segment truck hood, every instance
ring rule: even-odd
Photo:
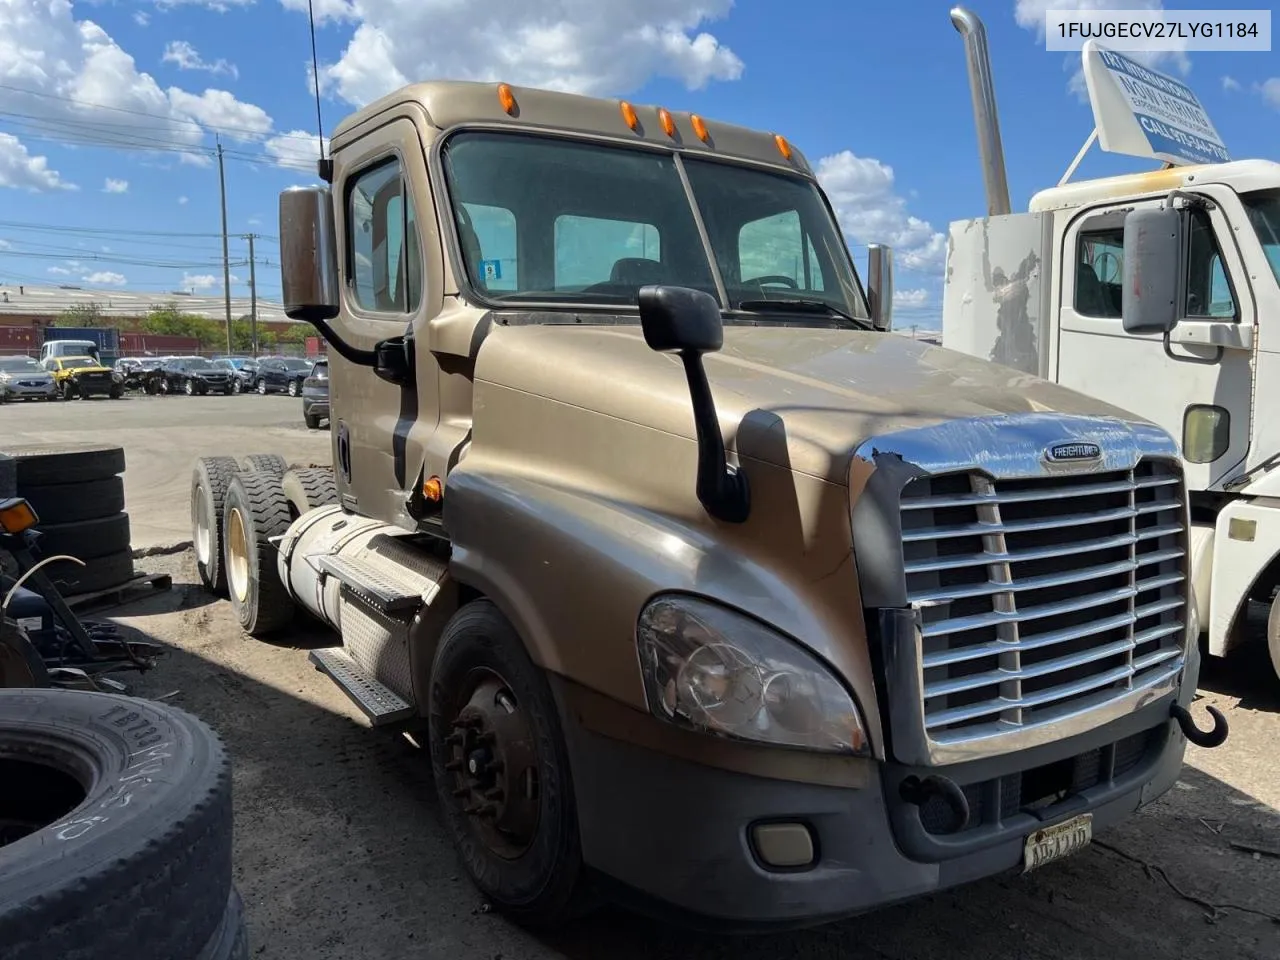
[[[895,334],[776,325],[725,325],[723,350],[703,358],[727,445],[740,455],[845,484],[852,450],[872,436],[958,419],[1027,413],[1055,413],[1111,417],[1139,423],[1144,420],[1090,397],[1013,369]],[[649,350],[638,325],[525,324],[492,327],[477,357],[476,378],[688,438],[696,438],[689,395],[681,359]]]

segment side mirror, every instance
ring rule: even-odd
[[[1178,321],[1177,298],[1179,269],[1183,245],[1184,214],[1179,210],[1171,207],[1134,209],[1124,216],[1123,256],[1122,321],[1124,330],[1131,334],[1168,333]]]
[[[282,288],[285,313],[292,319],[310,322],[332,320],[339,312],[336,238],[331,193],[327,187],[291,187],[280,194],[279,212]]]
[[[751,507],[746,475],[727,463],[725,448],[713,399],[702,361],[702,354],[719,350],[723,343],[723,324],[717,300],[704,292],[684,287],[648,285],[640,288],[638,295],[642,330],[648,346],[655,351],[679,354],[683,363],[691,397],[698,448],[696,495],[708,513],[723,522],[740,523],[747,519]]]
[[[326,187],[291,187],[280,193],[279,206],[282,293],[286,315],[292,319],[310,323],[339,354],[354,364],[371,367],[377,364],[377,351],[359,349],[343,341],[327,322],[339,315],[339,281],[336,234],[331,191]]]
[[[868,244],[868,261],[867,290],[871,320],[875,329],[888,332],[892,329],[892,316],[894,285],[892,248],[883,244]]]

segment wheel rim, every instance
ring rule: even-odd
[[[265,395],[266,391],[266,384],[264,380],[260,380],[258,384],[258,393]]]
[[[445,736],[446,768],[452,775],[452,796],[457,799],[477,838],[495,855],[512,861],[526,852],[537,834],[540,808],[540,783],[535,735],[508,684],[499,675],[487,670],[476,671],[464,687],[472,692],[454,718],[451,731]]]
[[[211,555],[211,533],[209,527],[208,511],[205,496],[197,496],[196,501],[196,515],[195,548],[198,560],[200,564],[207,566]]]
[[[194,394],[194,387],[191,381],[187,381],[185,388],[185,392],[189,395]]]
[[[249,589],[249,552],[245,526],[242,516],[238,508],[232,508],[227,517],[227,538],[228,568],[227,575],[232,594],[241,604],[247,600]]]
[[[289,385],[289,394],[292,396],[296,396],[297,392],[297,387],[296,382],[291,381]]]

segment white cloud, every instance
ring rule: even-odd
[[[734,0],[615,0],[594,4],[581,0],[492,0],[482,8],[452,0],[317,0],[315,13],[319,19],[355,21],[355,30],[338,62],[320,66],[322,86],[352,104],[364,104],[404,84],[408,78],[443,76],[466,80],[505,80],[512,83],[597,95],[615,95],[636,90],[652,78],[670,78],[691,89],[701,89],[714,80],[736,80],[745,68],[738,56],[702,27],[729,14]],[[306,13],[307,0],[281,0],[285,6]]]
[[[185,205],[189,202],[188,197],[184,196],[180,196],[176,202],[180,205]]]
[[[118,194],[122,194],[127,192],[129,188],[129,184],[127,180],[120,179],[106,178],[103,189],[105,193]]]
[[[893,298],[894,307],[898,309],[910,310],[923,308],[930,302],[929,292],[923,288],[895,290]]]
[[[896,192],[893,169],[875,159],[859,157],[848,150],[819,159],[816,169],[818,178],[829,197],[845,232],[854,243],[862,245],[874,242],[886,243],[893,247],[896,265],[908,270],[936,270],[940,268],[945,254],[946,237],[929,223],[909,213],[905,199]]]
[[[133,20],[138,26],[145,27],[149,24],[150,19],[149,14],[144,11],[136,11],[133,15]]]
[[[1275,77],[1267,80],[1258,86],[1258,90],[1267,102],[1278,110],[1280,110],[1280,77]]]
[[[1050,10],[1067,9],[1083,11],[1138,10],[1161,11],[1165,9],[1162,0],[1078,0],[1071,4],[1065,4],[1059,0],[1015,0],[1015,19],[1018,25],[1035,33],[1041,44],[1045,39],[1046,12]],[[1185,52],[1186,40],[1169,40],[1169,46],[1174,49],[1158,51],[1127,51],[1124,55],[1153,69],[1170,70],[1186,76],[1192,65]],[[1074,71],[1068,87],[1082,99],[1088,99],[1078,52],[1065,55],[1074,66]]]
[[[195,275],[185,272],[179,285],[181,289],[190,289],[203,290],[212,288],[216,286],[221,286],[221,279],[211,274]]]
[[[69,276],[76,272],[68,268],[57,266],[47,268],[47,273],[58,276]]]
[[[60,189],[75,190],[75,186],[62,180],[58,171],[49,168],[47,158],[43,156],[31,156],[26,147],[16,137],[6,133],[0,133],[0,186],[37,192]],[[4,58],[0,52],[0,62]]]
[[[180,70],[205,71],[215,75],[226,74],[234,79],[238,78],[238,70],[235,65],[222,58],[209,62],[204,60],[194,46],[187,41],[175,40],[167,44],[161,61],[174,63]]]
[[[5,250],[12,249],[12,244],[6,240],[0,239],[0,250]]]
[[[167,93],[175,109],[210,127],[224,131],[233,139],[244,141],[255,139],[268,132],[272,126],[271,117],[258,106],[239,101],[228,91],[207,88],[202,95],[195,95],[172,86]]]
[[[155,0],[156,6],[162,10],[167,10],[178,7],[191,6],[203,7],[216,12],[223,13],[227,12],[231,7],[248,6],[253,4],[255,0]]]
[[[1235,91],[1241,89],[1241,84],[1234,78],[1228,75],[1224,75],[1221,79],[1222,87],[1224,91]]]
[[[126,284],[127,280],[125,276],[119,273],[110,271],[99,271],[84,276],[80,279],[86,283],[100,285],[122,286]]]
[[[319,137],[304,130],[294,130],[287,133],[273,136],[264,141],[263,146],[266,152],[282,165],[300,168],[316,169],[316,162],[319,158]],[[324,145],[327,157],[330,142],[325,138]]]
[[[77,20],[70,0],[44,0],[38,3],[0,3],[0,73],[5,87],[0,90],[0,110],[39,117],[43,123],[57,125],[56,135],[99,143],[106,141],[129,145],[151,145],[158,141],[207,150],[205,125],[223,124],[244,128],[236,137],[250,137],[270,130],[271,120],[259,107],[240,102],[227,91],[207,90],[198,95],[175,87],[163,90],[151,75],[139,70],[134,58],[120,47],[99,25],[87,19]],[[207,155],[189,161],[207,165]]]

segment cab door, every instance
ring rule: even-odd
[[[440,284],[423,281],[439,274],[429,261],[438,259],[435,221],[422,142],[416,124],[408,117],[372,120],[336,151],[333,194],[340,252],[341,312],[337,322],[340,335],[358,347],[371,350],[378,341],[408,335],[415,323],[440,311]],[[329,381],[334,458],[339,494],[347,507],[414,530],[416,525],[405,512],[406,495],[417,483],[422,461],[420,444],[409,440],[434,431],[438,422],[437,370],[419,362],[412,382],[400,385],[379,379],[370,368],[354,366],[335,352],[330,355]]]
[[[1183,454],[1189,490],[1217,489],[1248,454],[1252,420],[1255,312],[1252,293],[1237,244],[1221,205],[1235,202],[1231,191],[1210,186],[1201,189],[1217,201],[1212,208],[1191,210],[1180,269],[1170,283],[1175,284],[1180,319],[1169,336],[1126,334],[1121,323],[1121,293],[1124,264],[1123,219],[1127,210],[1163,202],[1161,197],[1092,208],[1077,216],[1064,233],[1060,255],[1064,268],[1059,294],[1058,382],[1155,422],[1175,437]]]

